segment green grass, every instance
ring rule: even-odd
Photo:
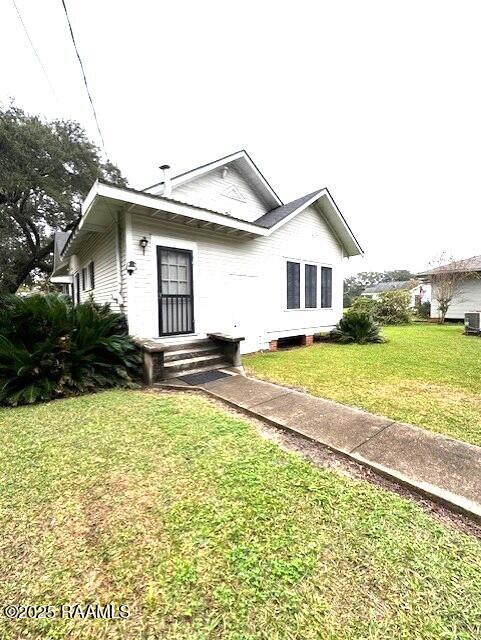
[[[406,326],[383,328],[383,334],[390,340],[385,344],[359,345],[346,345],[318,343],[311,347],[273,353],[256,354],[245,358],[244,363],[253,375],[291,386],[303,387],[310,393],[364,409],[393,419],[419,425],[430,430],[477,445],[481,445],[481,339],[463,336],[461,325],[414,324]]]
[[[214,407],[201,397],[114,391],[59,402],[0,411],[0,545],[0,603],[53,604],[79,602],[128,603],[132,615],[127,621],[73,620],[46,620],[10,622],[0,615],[1,640],[30,638],[133,639],[317,640],[350,639],[471,639],[481,637],[481,542],[433,520],[414,503],[373,486],[315,466],[261,438],[249,423]]]

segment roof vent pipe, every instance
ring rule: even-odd
[[[162,195],[166,197],[170,197],[172,189],[170,174],[170,166],[166,164],[167,165],[162,165],[159,167],[163,172],[164,190]]]

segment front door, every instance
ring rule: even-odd
[[[159,318],[159,336],[179,335],[194,332],[193,288],[192,265],[192,252],[187,250],[158,246],[157,251]]]

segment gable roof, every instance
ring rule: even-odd
[[[376,293],[380,293],[388,291],[411,289],[411,280],[406,281],[396,281],[384,282],[365,288],[362,293],[369,293],[367,294]]]
[[[258,224],[266,228],[270,228],[299,209],[309,205],[305,204],[315,196],[320,194],[323,190],[318,190],[288,203],[273,209],[262,216],[255,221]]]
[[[171,184],[173,188],[190,181],[218,168],[228,165],[233,165],[245,176],[256,184],[262,193],[266,201],[270,206],[275,207],[282,205],[282,201],[267,180],[245,149],[236,152],[177,175],[171,179]],[[142,190],[145,192],[150,192],[158,187],[161,192],[157,194],[162,196],[165,180],[161,181]]]
[[[420,276],[431,275],[435,275],[436,273],[459,272],[476,272],[481,271],[481,254],[467,259],[456,261],[419,273]]]
[[[120,211],[136,211],[148,216],[212,230],[244,235],[245,237],[268,236],[311,205],[320,213],[333,234],[345,251],[346,256],[362,255],[363,251],[327,188],[320,189],[286,204],[282,203],[245,151],[240,151],[178,176],[171,181],[186,181],[231,162],[241,163],[245,171],[250,171],[252,180],[263,183],[264,192],[270,199],[271,209],[254,221],[247,221],[224,212],[218,211],[158,193],[152,193],[145,189],[141,191],[127,187],[122,187],[100,180],[95,182],[83,203],[81,216],[70,233],[58,239],[58,254],[61,262],[74,252],[83,235],[87,233],[104,231]],[[154,188],[164,183],[159,183],[148,189]]]
[[[363,251],[360,245],[327,188],[322,188],[286,204],[271,210],[256,220],[255,223],[265,228],[275,230],[287,222],[300,213],[310,205],[315,205],[320,211],[334,234],[340,243],[346,250],[348,256],[362,255]]]

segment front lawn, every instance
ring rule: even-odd
[[[58,639],[173,639],[195,640],[374,639],[469,639],[481,637],[481,542],[433,520],[416,504],[368,484],[317,467],[261,438],[250,423],[215,407],[202,397],[114,391],[36,406],[0,410],[0,515],[2,531],[0,557],[0,604],[52,604],[58,609],[59,603],[127,603],[132,616],[124,621],[51,619],[10,622],[0,613],[0,637],[5,640],[25,638]]]
[[[414,324],[405,326],[383,328],[383,333],[389,340],[387,344],[349,345],[318,343],[311,347],[273,353],[256,354],[244,358],[244,363],[253,375],[291,386],[302,387],[313,394],[358,407],[400,421],[416,424],[428,429],[481,446],[481,338],[463,336],[461,325]]]

